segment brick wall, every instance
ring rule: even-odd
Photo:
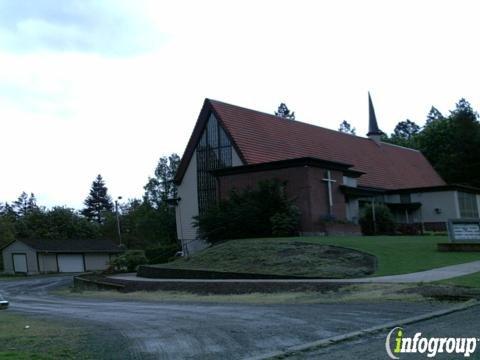
[[[320,223],[321,219],[328,215],[328,192],[326,183],[323,181],[325,170],[318,168],[302,166],[288,168],[268,170],[247,173],[226,175],[219,177],[217,183],[219,198],[223,199],[227,198],[232,189],[240,190],[248,187],[255,187],[260,181],[277,179],[281,181],[287,181],[286,189],[286,193],[289,199],[293,200],[296,206],[300,209],[301,215],[300,223],[301,231],[305,233],[314,232],[321,232],[323,228]],[[343,173],[331,170],[331,176],[336,182],[332,184],[333,208],[335,218],[339,220],[345,220],[346,215],[345,200],[344,196],[341,192],[339,187],[342,183]]]
[[[325,169],[310,167],[308,169],[309,174],[308,178],[311,195],[312,211],[311,215],[315,225],[318,226],[319,221],[329,213],[328,191],[326,183],[323,179],[325,178]],[[345,196],[341,191],[339,186],[343,183],[343,173],[339,171],[335,171],[331,170],[331,177],[336,181],[332,185],[333,215],[336,220],[346,220],[346,211]]]

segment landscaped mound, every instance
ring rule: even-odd
[[[328,245],[316,244],[295,239],[251,239],[233,240],[213,246],[188,258],[182,258],[170,263],[140,267],[138,275],[146,277],[173,278],[222,278],[222,273],[224,278],[261,278],[263,274],[268,277],[343,278],[359,277],[371,274],[375,271],[376,260],[374,256],[357,250]]]

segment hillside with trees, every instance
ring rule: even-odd
[[[119,241],[117,227],[117,221],[112,199],[108,192],[107,183],[100,174],[93,181],[87,197],[84,202],[85,207],[80,210],[59,206],[48,208],[38,205],[34,193],[29,194],[23,192],[14,203],[0,203],[0,247],[15,239],[71,239],[75,240],[108,238]],[[177,243],[174,208],[170,206],[168,200],[176,196],[176,187],[172,181],[180,160],[178,154],[173,154],[168,157],[161,157],[157,165],[153,177],[149,178],[144,188],[145,192],[142,199],[131,199],[119,204],[119,220],[122,239],[122,243],[128,248],[141,249],[155,252],[155,249],[168,249],[169,253],[177,251],[178,247]]]
[[[480,124],[478,114],[472,107],[469,102],[462,98],[446,117],[433,106],[428,114],[423,128],[410,120],[399,122],[390,136],[383,136],[383,141],[402,146],[420,150],[446,182],[452,184],[461,184],[480,187]]]

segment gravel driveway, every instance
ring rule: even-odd
[[[149,302],[66,298],[48,294],[50,290],[71,284],[72,280],[71,276],[47,276],[4,281],[0,281],[0,291],[11,303],[11,310],[21,312],[42,314],[56,317],[83,320],[104,325],[118,331],[132,343],[132,357],[140,359],[239,359],[259,355],[303,343],[325,338],[438,309],[442,305],[423,303],[392,303],[352,304],[258,305],[195,303],[160,303]]]

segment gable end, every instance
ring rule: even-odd
[[[175,176],[174,181],[177,185],[181,183],[190,162],[208,121],[209,117],[213,113],[215,117],[225,132],[231,143],[233,148],[240,158],[243,164],[247,164],[245,158],[225,124],[222,120],[221,117],[212,105],[211,101],[207,98],[204,102],[193,131],[188,142]]]

